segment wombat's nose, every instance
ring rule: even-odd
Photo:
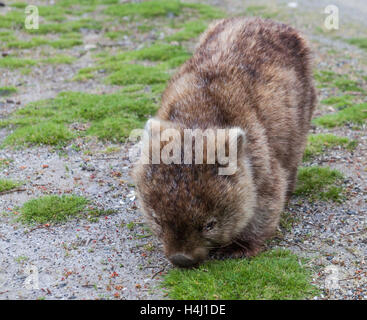
[[[195,265],[196,263],[197,262],[193,259],[183,254],[177,254],[170,256],[169,259],[173,264],[178,266],[181,267],[191,267]]]

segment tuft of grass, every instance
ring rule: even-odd
[[[332,71],[324,70],[319,71],[315,72],[314,76],[318,84],[317,86],[318,88],[331,87],[335,87],[342,91],[342,92],[349,91],[357,91],[362,92],[363,90],[360,86],[358,82],[353,80],[349,79],[348,75],[344,74],[338,74]]]
[[[314,134],[308,136],[308,140],[306,148],[304,154],[303,160],[306,161],[310,160],[311,158],[321,154],[327,150],[327,149],[331,149],[340,146],[348,149],[349,150],[353,150],[357,145],[357,141],[352,141],[346,137],[342,137],[336,136],[332,134]]]
[[[347,42],[351,44],[359,47],[359,48],[367,50],[367,38],[350,38],[352,39],[348,39]]]
[[[167,37],[166,40],[169,41],[186,41],[195,38],[205,31],[207,27],[207,25],[204,21],[198,20],[194,20],[196,21],[191,21],[186,23],[182,25],[181,30],[172,35]]]
[[[124,36],[129,34],[129,32],[125,30],[124,31],[120,30],[118,31],[110,31],[105,33],[105,36],[112,40],[115,40],[123,37]]]
[[[184,56],[186,60],[190,55],[182,46],[177,46],[166,44],[153,44],[152,46],[144,48],[134,51],[128,51],[117,55],[107,59],[103,62],[106,64],[117,61],[121,62],[122,61],[140,60],[159,61],[168,61],[175,58]]]
[[[344,125],[348,123],[358,124],[362,124],[366,121],[367,117],[367,103],[362,103],[364,104],[359,104],[348,107],[341,110],[336,113],[330,114],[325,115],[314,119],[313,122],[314,124],[328,128],[331,128]]]
[[[278,12],[265,6],[257,5],[253,5],[255,6],[248,6],[245,11],[245,14],[249,16],[256,16],[269,19],[274,18],[278,16]]]
[[[109,76],[105,79],[108,84],[122,85],[143,84],[147,85],[158,84],[165,84],[170,78],[169,70],[178,66],[188,59],[191,55],[181,46],[177,46],[166,44],[158,43],[148,47],[137,50],[124,52],[111,57],[107,56],[102,56],[96,67],[86,68],[79,70],[78,74],[73,79],[77,81],[84,81],[94,77],[94,72],[98,70],[104,70]],[[153,62],[159,62],[155,65],[145,65],[131,62],[136,61],[143,61],[147,60]]]
[[[337,185],[343,181],[343,175],[339,171],[330,169],[329,167],[311,166],[313,167],[303,167],[299,169],[297,185],[294,194],[300,196],[305,196],[312,200],[326,200],[339,201],[342,199],[342,195],[343,189]]]
[[[23,145],[27,146],[34,145],[57,145],[65,142],[73,138],[74,136],[63,124],[59,124],[53,121],[47,121],[36,124],[30,125],[18,128],[10,135],[6,137],[4,141],[2,146],[11,145]]]
[[[12,86],[8,86],[6,87],[0,87],[0,97],[4,96],[8,96],[13,94],[17,92],[17,88]]]
[[[64,55],[55,55],[55,56],[47,58],[42,60],[43,63],[50,64],[71,64],[77,59],[75,58],[70,56]]]
[[[131,2],[116,5],[112,5],[105,9],[105,13],[108,14],[121,17],[128,16],[138,16],[146,18],[151,18],[161,16],[165,16],[171,13],[177,16],[181,13],[183,7],[182,3],[178,0],[152,0],[150,1],[146,1],[135,3],[129,3]]]
[[[353,101],[354,97],[350,95],[343,95],[339,96],[335,96],[328,98],[322,100],[321,103],[323,104],[330,105],[334,106],[339,109],[343,109],[343,108],[351,106],[354,104]]]
[[[307,268],[299,263],[300,259],[289,251],[277,249],[263,253],[251,259],[242,259],[219,261],[211,261],[204,264],[198,268],[189,270],[175,269],[170,270],[164,277],[163,286],[166,290],[169,297],[173,299],[204,300],[249,300],[270,299],[274,300],[297,299],[304,299],[313,297],[319,293],[317,288],[311,284],[311,270]]]
[[[12,57],[6,56],[8,57],[0,58],[0,68],[7,68],[11,69],[22,68],[36,65],[38,63],[34,60],[30,59],[25,59]]]
[[[24,108],[18,110],[8,119],[0,123],[0,127],[16,126],[16,130],[11,134],[5,138],[4,145],[20,145],[41,144],[56,145],[66,142],[76,136],[92,135],[101,138],[120,142],[125,140],[129,135],[131,130],[137,128],[141,128],[148,117],[156,112],[157,108],[156,100],[158,99],[156,93],[131,93],[125,92],[101,95],[76,92],[65,92],[59,94],[56,98],[35,102],[30,104]],[[85,131],[72,132],[66,127],[74,122],[89,123],[89,128]]]
[[[7,179],[0,179],[0,193],[3,192],[5,192],[13,189],[21,185],[21,183],[17,182]]]
[[[39,25],[39,29],[26,29],[25,31],[31,34],[38,34],[59,33],[61,34],[66,33],[79,33],[83,29],[94,30],[98,31],[102,29],[102,23],[94,19],[85,18],[77,20],[73,20],[61,23],[42,23]]]
[[[0,158],[0,168],[8,167],[13,160],[11,159]]]
[[[113,72],[110,76],[107,77],[107,82],[111,84],[118,85],[144,84],[150,84],[165,83],[169,80],[170,76],[162,66],[145,66],[137,64],[121,64],[118,71]]]
[[[26,223],[35,223],[42,224],[56,222],[63,222],[73,217],[79,216],[88,211],[87,206],[88,200],[83,197],[72,195],[65,195],[61,196],[52,195],[30,200],[24,204],[20,211],[19,221]]]
[[[193,9],[199,13],[201,19],[206,20],[210,20],[223,18],[225,17],[225,13],[218,8],[215,7],[210,5],[198,3],[182,3],[182,5],[186,8],[188,8]]]

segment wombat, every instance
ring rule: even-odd
[[[141,160],[136,164],[133,174],[142,211],[151,228],[163,243],[166,256],[175,265],[182,267],[193,267],[212,255],[219,257],[252,257],[262,249],[265,240],[272,236],[277,227],[283,207],[294,190],[298,166],[301,161],[316,100],[312,76],[310,50],[305,40],[295,29],[283,24],[258,18],[232,18],[218,21],[210,26],[202,36],[193,56],[182,66],[170,81],[162,97],[162,104],[155,118],[148,121],[146,128],[149,140],[145,142],[148,163]],[[218,174],[221,165],[217,151],[211,161],[205,153],[211,146],[208,137],[204,133],[202,163],[177,162],[177,156],[182,156],[187,150],[196,152],[198,146],[182,146],[185,129],[225,129],[224,152],[227,156],[232,140],[229,129],[237,129],[234,142],[237,149],[235,170],[230,174]],[[153,140],[167,129],[174,129],[178,134],[179,139],[158,140],[158,162],[152,161]],[[165,151],[165,159],[175,153],[176,157],[169,163],[162,161],[164,148],[170,144],[170,151]],[[151,128],[158,125],[160,129],[154,133]],[[193,142],[200,140],[194,135]],[[219,146],[214,144],[215,152]]]

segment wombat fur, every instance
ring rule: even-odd
[[[219,163],[187,164],[136,164],[133,175],[136,183],[138,197],[144,214],[152,229],[163,243],[166,255],[176,266],[187,267],[194,266],[206,259],[211,252],[220,257],[248,257],[256,255],[261,249],[265,240],[272,236],[277,227],[284,205],[294,189],[297,175],[297,168],[301,161],[316,99],[312,76],[310,51],[306,42],[296,30],[284,24],[258,18],[232,18],[216,22],[203,34],[193,55],[178,71],[170,81],[162,97],[162,104],[153,122],[159,121],[162,128],[176,128],[181,132],[187,128],[198,129],[217,128],[241,128],[238,138],[238,160],[236,173],[229,175],[218,175]]]

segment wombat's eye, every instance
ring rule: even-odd
[[[212,230],[215,226],[217,222],[215,220],[211,220],[213,221],[208,222],[203,229],[204,231],[208,231]]]

